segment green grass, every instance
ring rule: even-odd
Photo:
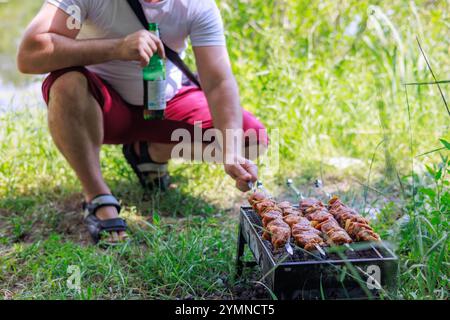
[[[279,166],[261,166],[261,178],[274,194],[288,194],[283,184],[286,177],[293,177],[306,193],[311,192],[311,180],[321,176],[330,191],[340,193],[348,203],[364,212],[377,210],[380,218],[375,225],[384,238],[393,242],[401,259],[401,286],[397,298],[416,299],[448,299],[449,259],[448,255],[449,175],[447,149],[417,157],[429,151],[444,147],[439,138],[450,141],[449,119],[437,88],[429,85],[408,87],[409,115],[403,83],[433,81],[415,41],[418,35],[439,81],[447,79],[450,69],[448,30],[448,2],[408,1],[379,2],[380,8],[370,7],[367,1],[240,1],[221,1],[233,67],[240,86],[243,105],[257,115],[272,132],[279,129]],[[102,152],[102,168],[108,183],[122,201],[125,216],[130,224],[133,243],[127,246],[103,251],[90,245],[80,219],[81,189],[73,173],[54,147],[47,129],[45,109],[31,101],[18,110],[0,113],[0,298],[29,299],[109,299],[233,298],[233,277],[239,205],[244,202],[244,196],[234,190],[231,179],[225,177],[219,166],[171,163],[171,172],[178,187],[165,195],[146,196],[141,191],[131,169],[125,164],[119,147],[108,146]],[[9,57],[14,53],[17,34],[39,5],[25,6],[12,1],[0,5],[0,21],[12,32],[0,42],[0,49]],[[82,289],[80,293],[66,288],[68,265],[79,265],[82,273]],[[338,168],[334,163],[337,157],[360,160],[346,168]],[[344,31],[359,16],[355,35],[349,35]],[[2,68],[11,80],[19,79],[11,67]],[[399,217],[410,216],[410,221],[400,225]],[[448,84],[441,84],[444,94],[448,95]],[[10,107],[1,104],[0,110]]]

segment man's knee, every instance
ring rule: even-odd
[[[64,74],[57,78],[52,85],[50,89],[50,103],[53,101],[74,103],[74,102],[82,100],[84,96],[88,94],[88,84],[87,79],[83,73],[75,71],[73,71]]]
[[[244,120],[245,142],[246,147],[254,145],[259,145],[265,148],[267,148],[269,144],[268,132],[263,124],[257,119],[254,116],[250,115]]]

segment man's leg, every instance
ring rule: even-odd
[[[104,136],[103,127],[103,118],[100,106],[89,91],[87,80],[81,72],[69,72],[59,77],[53,84],[50,91],[50,98],[48,106],[48,121],[51,134],[56,145],[74,170],[82,185],[87,202],[99,195],[111,193],[102,176],[101,172],[99,155]],[[101,221],[118,217],[118,211],[113,207],[105,207],[98,210],[96,215]],[[123,233],[112,233],[108,241],[118,241],[127,235]]]

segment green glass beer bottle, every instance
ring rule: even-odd
[[[163,120],[166,107],[166,70],[165,61],[156,52],[150,60],[149,65],[143,69],[144,89],[144,120]],[[149,23],[149,31],[160,37],[159,32],[159,27],[157,23]]]

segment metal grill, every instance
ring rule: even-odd
[[[269,289],[281,300],[312,299],[363,299],[378,298],[397,289],[398,265],[398,259],[390,248],[389,244],[385,242],[375,243],[356,243],[351,245],[353,251],[343,247],[326,248],[326,258],[314,252],[308,252],[291,243],[295,253],[291,256],[283,250],[274,251],[270,242],[261,238],[263,229],[260,217],[249,207],[242,207],[240,211],[240,222],[236,268],[237,276],[241,277],[244,268],[259,265],[264,276],[263,280]],[[243,258],[246,243],[256,261],[244,262]]]

